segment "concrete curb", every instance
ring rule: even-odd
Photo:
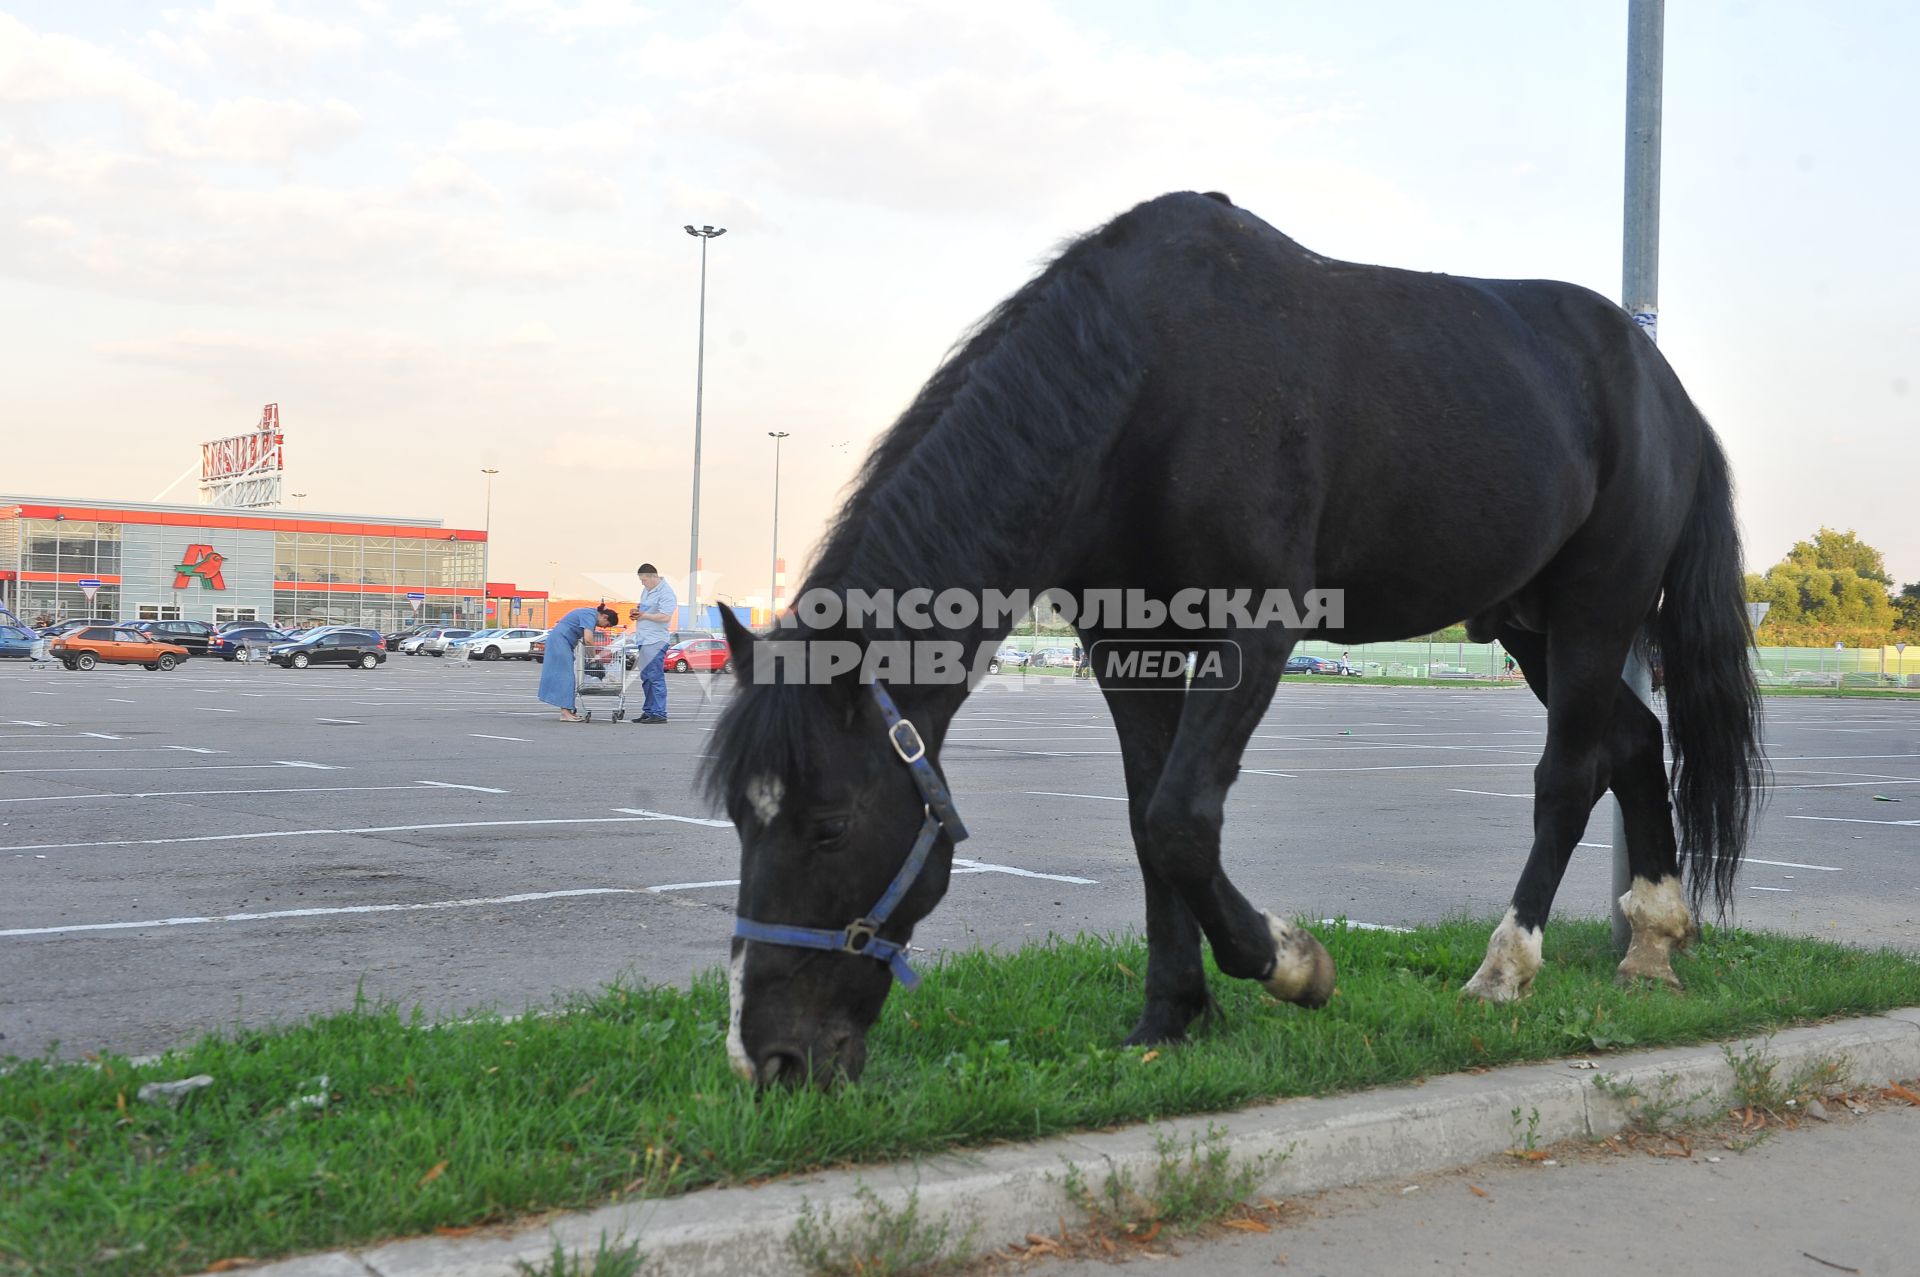
[[[560,1217],[537,1227],[485,1236],[415,1239],[297,1259],[246,1270],[269,1277],[517,1277],[516,1260],[538,1265],[556,1244],[591,1254],[603,1237],[638,1242],[660,1272],[697,1277],[743,1274],[803,1277],[785,1242],[807,1202],[842,1216],[862,1185],[897,1209],[916,1191],[922,1219],[949,1218],[961,1231],[973,1224],[981,1250],[1057,1228],[1062,1217],[1074,1215],[1060,1184],[1067,1163],[1081,1167],[1097,1187],[1110,1171],[1128,1171],[1137,1183],[1151,1182],[1159,1139],[1205,1138],[1212,1126],[1238,1158],[1268,1158],[1259,1194],[1286,1196],[1452,1168],[1497,1155],[1523,1138],[1534,1111],[1533,1139],[1543,1144],[1574,1137],[1600,1138],[1624,1128],[1632,1115],[1620,1090],[1677,1102],[1676,1111],[1705,1116],[1725,1104],[1736,1081],[1726,1053],[1765,1049],[1783,1079],[1823,1061],[1838,1061],[1853,1085],[1875,1085],[1920,1075],[1920,1007],[1734,1042],[1601,1057],[1590,1070],[1567,1061],[1434,1078],[1423,1084],[1321,1099],[1291,1100],[1242,1110],[891,1165],[791,1178],[757,1187],[717,1190],[664,1201],[632,1202]]]

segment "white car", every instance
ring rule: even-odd
[[[421,654],[444,657],[449,644],[471,636],[473,630],[443,628],[432,630],[401,643],[402,654]]]
[[[450,645],[446,654],[453,659],[463,658],[472,660],[531,659],[531,645],[534,640],[544,637],[547,631],[531,628],[510,628],[481,631]]]

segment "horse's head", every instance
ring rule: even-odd
[[[934,765],[934,735],[901,718],[887,692],[849,680],[817,686],[755,682],[755,637],[722,610],[740,685],[717,729],[706,776],[711,791],[723,801],[741,839],[741,880],[730,966],[731,1020],[728,1047],[736,1071],[762,1085],[829,1085],[838,1078],[857,1079],[866,1062],[866,1036],[896,979],[914,982],[903,952],[914,925],[931,911],[946,891],[954,842],[965,836]]]

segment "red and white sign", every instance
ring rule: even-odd
[[[207,442],[202,445],[202,483],[283,469],[283,451],[284,437],[280,426],[278,404],[265,404],[261,421],[253,433]]]

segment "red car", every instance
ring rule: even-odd
[[[665,669],[680,673],[697,670],[705,672],[718,671],[731,673],[733,669],[729,645],[724,639],[704,637],[687,640],[668,648],[663,655],[663,665]]]

